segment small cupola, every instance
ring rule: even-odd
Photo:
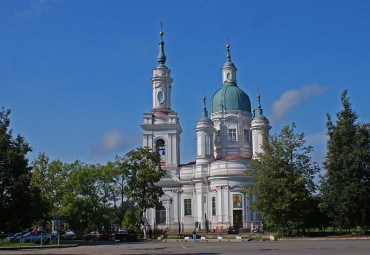
[[[236,73],[237,69],[231,60],[230,55],[230,45],[228,44],[226,45],[227,51],[226,61],[222,69],[223,83],[225,85],[236,85]]]

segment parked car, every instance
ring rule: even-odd
[[[129,230],[123,229],[113,233],[112,232],[111,239],[113,241],[117,240],[122,241],[136,241],[137,239],[137,235],[133,230]]]
[[[8,237],[6,238],[10,241],[8,242],[19,242],[21,237],[27,233],[28,232],[19,232],[15,234]]]
[[[45,243],[49,241],[50,243],[50,238],[51,240],[52,236],[51,234],[46,232],[47,231],[31,231],[33,232],[29,232],[22,236],[22,242],[29,243]]]
[[[79,240],[84,238],[84,235],[81,233],[73,231],[67,231],[65,234],[61,235],[61,238],[65,240]]]
[[[93,231],[83,236],[83,239],[87,241],[92,240],[100,241],[101,240],[108,240],[112,237],[111,236],[109,233],[102,231]]]
[[[238,228],[234,226],[230,226],[228,229],[228,234],[239,234],[239,228]]]

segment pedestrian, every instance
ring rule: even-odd
[[[196,229],[194,229],[193,234],[193,243],[196,243]]]

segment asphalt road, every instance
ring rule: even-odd
[[[242,243],[191,243],[177,242],[169,243],[155,242],[147,243],[149,242],[126,243],[119,242],[115,243],[111,242],[91,242],[77,247],[61,248],[49,248],[13,250],[0,250],[0,254],[90,254],[112,254],[116,255],[127,254],[176,254],[180,255],[197,254],[205,255],[222,254],[246,254],[250,255],[259,254],[300,254],[309,254],[328,255],[349,254],[353,255],[370,254],[370,240],[334,240],[332,241],[281,241],[275,242],[265,241],[267,242],[254,241]]]

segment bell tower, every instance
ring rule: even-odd
[[[180,162],[180,135],[182,131],[177,114],[171,108],[171,91],[173,79],[170,76],[171,70],[165,66],[166,58],[164,51],[163,31],[160,31],[159,53],[157,57],[158,65],[153,71],[153,76],[150,80],[152,84],[152,110],[148,113],[144,113],[144,122],[141,126],[143,131],[143,145],[152,148],[152,150],[160,153],[162,160],[162,167],[167,170],[167,174],[172,175],[177,175],[178,169]]]
[[[252,137],[253,159],[258,159],[258,153],[264,153],[263,148],[262,150],[263,136],[265,135],[269,135],[269,129],[270,131],[271,127],[269,124],[269,120],[263,115],[263,111],[260,102],[260,96],[258,93],[257,98],[258,102],[258,106],[256,112],[256,113],[252,121],[251,127]]]

